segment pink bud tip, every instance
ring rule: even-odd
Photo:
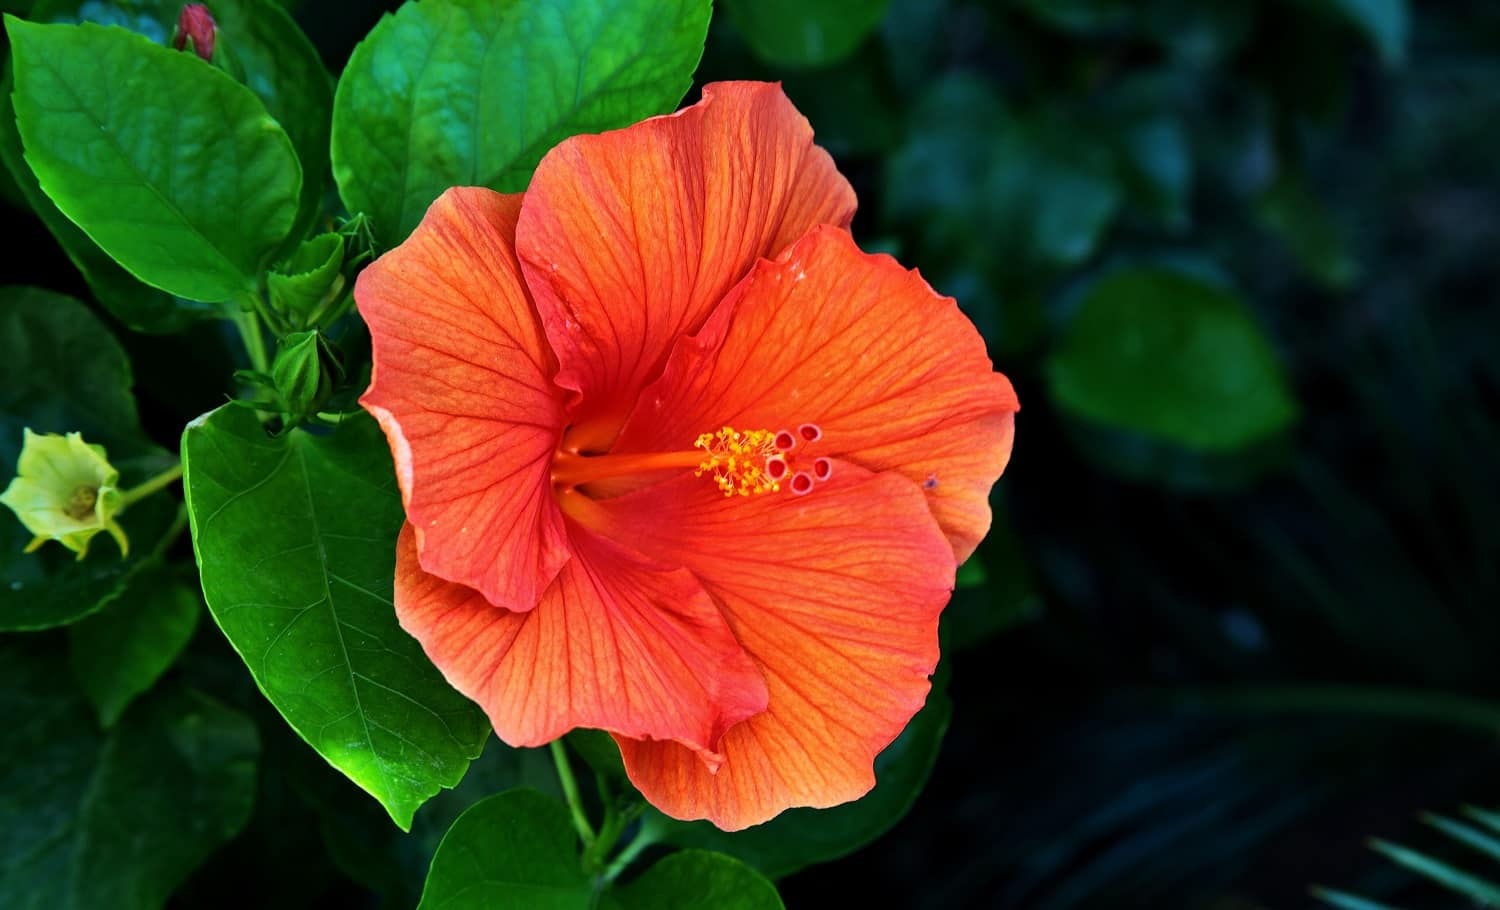
[[[178,50],[184,50],[190,40],[194,51],[201,59],[208,60],[212,58],[216,36],[216,23],[205,4],[187,4],[182,8],[172,40],[172,46]]]

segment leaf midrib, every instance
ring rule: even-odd
[[[76,110],[98,129],[108,145],[136,178],[141,186],[146,188],[196,236],[212,250],[224,263],[228,264],[232,272],[244,281],[248,276],[219,246],[216,242],[207,237],[176,203],[166,197],[139,169],[116,140],[113,134],[85,103],[64,75],[47,60],[46,55],[39,55],[41,59],[33,57],[32,64],[46,70],[73,101]],[[29,99],[31,103],[36,104],[35,99]],[[36,105],[45,110],[44,106]]]
[[[341,622],[334,602],[329,579],[328,555],[322,539],[305,453],[299,439],[289,440],[289,446],[296,454],[312,529],[313,541],[319,557],[319,574],[333,627],[355,704],[355,713],[359,718],[365,742],[381,771],[384,778],[383,787],[386,791],[384,798],[395,798],[389,791],[391,786],[390,777],[385,771],[385,763],[375,745],[363,706],[349,652],[343,635]]]

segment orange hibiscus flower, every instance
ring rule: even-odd
[[[863,796],[874,784],[872,761],[923,704],[938,657],[937,622],[961,562],[989,528],[988,492],[1009,458],[1017,400],[958,307],[888,257],[863,254],[846,231],[856,202],[849,186],[776,84],[724,83],[706,87],[700,104],[617,131],[568,139],[544,157],[524,197],[462,187],[444,193],[409,239],[362,272],[354,294],[371,331],[375,374],[362,402],[386,429],[409,519],[399,539],[394,599],[399,617],[451,683],[486,709],[500,738],[513,745],[539,746],[578,726],[611,731],[637,788],[665,813],[738,830],[794,806],[830,806]]]

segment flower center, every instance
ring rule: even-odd
[[[795,430],[736,429],[728,426],[701,434],[695,441],[693,449],[673,452],[586,455],[564,448],[555,455],[551,475],[552,483],[563,490],[596,482],[675,469],[692,469],[697,477],[709,476],[725,497],[754,495],[779,491],[786,482],[793,493],[801,496],[811,491],[815,481],[827,480],[831,473],[831,462],[825,458],[815,459],[813,471],[793,471],[787,456],[794,448],[821,440],[822,432],[815,424],[802,424]]]
[[[787,474],[787,466],[777,445],[777,438],[781,434],[763,430],[738,431],[730,427],[724,427],[714,433],[702,433],[693,445],[706,455],[696,467],[695,476],[709,474],[725,496],[757,494],[779,490],[779,481]]]
[[[97,488],[85,485],[78,487],[73,491],[63,507],[63,513],[75,520],[82,521],[91,515],[94,511],[97,500]]]

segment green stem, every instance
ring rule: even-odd
[[[243,307],[235,314],[234,321],[239,331],[253,370],[262,373],[269,373],[269,360],[259,320],[253,307],[254,301],[245,301],[252,308],[248,309]]]
[[[120,505],[121,510],[136,502],[161,490],[182,477],[183,473],[183,468],[180,461],[168,469],[137,486],[125,491],[121,494]]]
[[[310,328],[322,328],[330,325],[343,315],[347,310],[349,302],[353,299],[351,289],[341,288],[338,292],[330,295],[319,303],[313,311],[304,321],[306,326]]]
[[[592,847],[596,839],[596,834],[589,822],[581,800],[578,787],[561,740],[554,740],[549,745],[564,794],[570,809],[574,826],[586,848]]]
[[[173,522],[159,540],[148,557],[147,561],[160,559],[188,526],[188,515],[185,503],[179,506]]]
[[[607,882],[613,882],[645,850],[660,841],[663,833],[656,825],[652,824],[652,819],[648,817],[634,838],[620,851],[603,872],[603,879]]]
[[[611,802],[605,802],[605,815],[594,843],[585,850],[582,857],[583,866],[592,874],[604,869],[606,857],[623,832],[630,819],[615,809]]]

